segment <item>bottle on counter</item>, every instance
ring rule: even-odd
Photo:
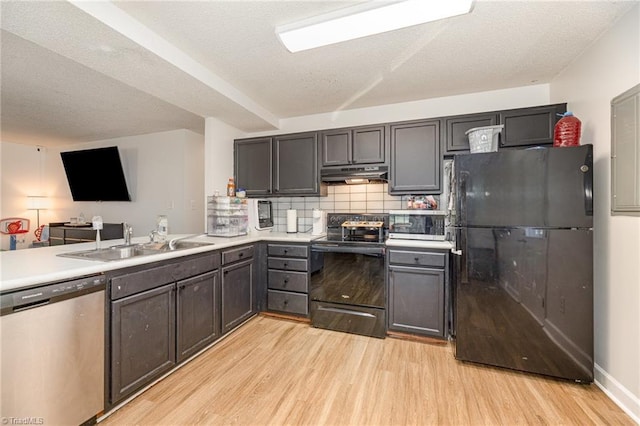
[[[227,196],[232,197],[236,196],[235,195],[235,185],[234,178],[232,177],[230,177],[227,186]]]

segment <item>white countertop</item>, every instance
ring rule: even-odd
[[[211,237],[206,235],[185,239],[191,241],[212,243],[212,245],[145,256],[141,256],[110,262],[62,257],[57,254],[93,249],[97,246],[95,242],[7,251],[0,252],[0,292],[33,286],[45,283],[52,282],[124,268],[187,255],[222,249],[234,246],[262,241],[309,242],[324,235],[315,236],[308,233],[298,233],[294,234],[270,232],[261,232],[232,238]],[[101,241],[101,248],[124,244],[123,239]],[[132,243],[141,243],[148,242],[148,237],[137,237],[132,239]],[[170,235],[168,239],[189,236],[185,235]]]
[[[97,245],[93,242],[68,245],[64,245],[0,252],[0,292],[29,287],[47,283],[129,267],[177,257],[263,241],[310,242],[325,235],[314,236],[309,233],[297,233],[257,232],[249,235],[229,238],[213,237],[204,235],[185,239],[191,241],[211,243],[211,246],[206,246],[108,262],[95,260],[79,259],[57,256],[59,254],[94,249]],[[431,241],[388,239],[385,245],[389,247],[406,247],[447,250],[455,247],[451,241]],[[101,241],[101,248],[124,244],[122,239]],[[132,240],[133,244],[148,242],[148,237],[137,237]],[[170,235],[169,239],[189,236],[185,235]]]

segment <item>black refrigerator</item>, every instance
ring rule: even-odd
[[[456,249],[454,279],[454,315],[455,355],[456,359],[587,383],[593,382],[593,172],[592,144],[574,147],[531,149],[457,155],[454,160],[454,180]]]

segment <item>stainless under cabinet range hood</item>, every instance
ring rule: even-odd
[[[388,166],[352,166],[354,167],[334,168],[321,169],[321,178],[322,182],[338,184],[342,183],[353,184],[367,183],[370,181],[388,181]]]

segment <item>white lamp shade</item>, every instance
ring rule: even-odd
[[[47,197],[41,196],[28,196],[27,199],[27,209],[30,210],[40,210],[47,209],[48,207],[48,201]]]

